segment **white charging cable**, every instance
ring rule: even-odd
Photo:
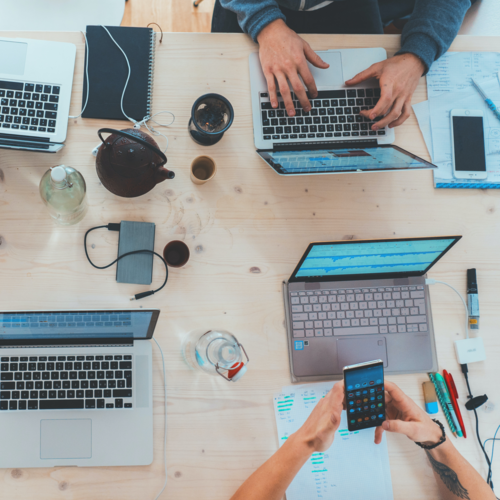
[[[88,68],[89,52],[89,48],[87,39],[86,35],[82,30],[81,32],[83,35],[85,40],[86,50],[86,56],[85,73],[87,84],[87,88],[85,104],[83,106],[79,115],[75,116],[69,116],[69,118],[74,119],[76,119],[80,117],[83,113],[87,105],[89,97],[89,83]]]
[[[169,143],[168,137],[157,130],[153,126],[149,126],[147,122],[152,121],[156,126],[163,127],[169,127],[175,122],[175,115],[169,111],[161,111],[156,113],[151,116],[148,115],[138,122],[126,114],[123,105],[124,96],[131,76],[131,69],[128,57],[119,44],[118,44],[109,31],[105,26],[101,25],[101,26],[108,34],[111,39],[122,53],[126,60],[128,71],[127,78],[122,93],[120,103],[122,112],[125,117],[134,124],[134,129],[140,129],[143,124],[152,135],[165,137],[166,145],[163,152],[167,150]],[[69,116],[69,118],[74,119],[79,118],[83,113],[87,105],[89,97],[89,76],[88,71],[89,49],[87,37],[82,30],[85,39],[86,49],[86,60],[85,75],[87,83],[87,94],[85,103],[79,115],[75,116]],[[154,117],[161,114],[169,114],[172,118],[169,123],[164,124],[154,120]]]
[[[460,292],[451,285],[445,282],[437,280],[431,279],[426,279],[425,281],[427,285],[440,284],[445,285],[452,289],[460,298],[465,309],[465,331],[466,337],[468,340],[469,336],[469,315],[467,306],[465,301]]]
[[[150,120],[158,126],[162,126],[167,127],[173,124],[175,120],[175,115],[169,111],[161,111],[151,116],[147,115],[141,121],[137,121],[127,115],[124,109],[123,104],[124,97],[131,74],[131,67],[127,55],[113,37],[109,31],[105,26],[101,25],[108,34],[111,39],[122,53],[126,61],[128,69],[128,73],[124,88],[123,89],[120,102],[122,112],[125,117],[134,124],[134,128],[139,129],[143,125],[154,135],[160,135],[166,139],[167,143],[163,153],[167,150],[169,142],[168,137],[158,131],[153,127],[149,127],[147,123]],[[170,123],[166,124],[162,124],[153,119],[154,117],[164,113],[171,115],[172,119]]]
[[[167,435],[167,397],[166,378],[166,374],[164,356],[161,347],[154,337],[153,338],[160,352],[162,360],[163,371],[164,385],[164,409],[165,413],[164,418],[164,464],[165,480],[162,488],[154,500],[158,500],[158,499],[163,492],[167,484],[167,462],[166,457]]]

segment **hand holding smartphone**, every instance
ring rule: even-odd
[[[386,418],[385,405],[384,379],[383,364],[383,360],[375,360],[373,361],[347,366],[343,370],[344,376],[345,398],[348,426],[348,430],[352,431],[380,426]]]

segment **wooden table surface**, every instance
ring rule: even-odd
[[[168,484],[162,498],[176,500],[218,500],[230,497],[244,480],[279,447],[271,397],[290,382],[281,282],[287,279],[310,241],[367,238],[413,237],[460,234],[465,237],[433,268],[430,277],[447,281],[464,293],[466,268],[477,267],[480,294],[481,330],[489,359],[469,367],[473,394],[488,394],[493,405],[479,409],[482,439],[492,436],[500,421],[498,391],[500,265],[497,251],[500,243],[499,192],[492,190],[435,190],[430,171],[297,177],[278,177],[255,153],[249,90],[248,54],[258,49],[245,35],[165,34],[162,45],[157,47],[154,86],[154,111],[171,110],[177,118],[169,130],[168,167],[176,172],[175,179],[157,185],[150,193],[135,199],[117,198],[99,184],[91,151],[99,142],[96,130],[103,127],[127,128],[126,122],[83,119],[70,120],[66,145],[57,155],[0,150],[0,299],[2,309],[129,308],[129,296],[150,287],[115,283],[115,268],[98,272],[86,261],[82,243],[86,228],[128,219],[156,223],[156,252],[172,239],[183,239],[192,251],[189,263],[183,269],[172,269],[165,291],[139,302],[137,306],[162,308],[155,336],[164,350],[167,368],[168,412],[167,456]],[[0,470],[0,499],[153,499],[163,483],[163,384],[160,355],[154,345],[154,419],[155,459],[150,467],[10,469]],[[466,388],[455,358],[453,341],[463,337],[463,306],[452,291],[438,284],[431,288],[439,364],[454,374],[469,438],[453,441],[484,477],[487,469],[473,432],[473,416],[465,410]],[[190,370],[183,360],[180,349],[182,338],[192,329],[220,327],[233,332],[251,356],[247,374],[236,384]],[[57,227],[51,221],[38,194],[39,179],[50,166],[64,163],[78,169],[86,179],[90,209],[85,219],[74,227]],[[423,452],[403,436],[390,435],[388,442],[395,499],[411,500],[437,498],[437,489]],[[197,145],[188,137],[187,125],[191,107],[197,96],[213,91],[228,97],[235,109],[235,122],[219,144],[208,149]],[[305,37],[315,50],[384,46],[391,55],[399,48],[399,36],[339,36],[316,35]],[[79,114],[83,79],[84,40],[80,33],[22,33],[18,36],[73,42],[78,47],[71,114]],[[396,131],[396,144],[420,156],[429,158],[414,115]],[[210,154],[218,164],[216,179],[199,187],[189,181],[189,164],[199,154]],[[106,264],[116,256],[117,234],[103,230],[89,237],[95,261]],[[458,37],[451,50],[500,50],[500,37]],[[422,384],[427,374],[387,377],[400,385],[416,402],[423,404]],[[424,77],[414,95],[414,103],[427,99]],[[164,269],[155,261],[153,285],[162,283]],[[500,482],[499,468],[493,479]]]

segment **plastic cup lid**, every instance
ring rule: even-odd
[[[51,178],[56,182],[61,182],[66,178],[67,174],[65,168],[61,166],[56,167],[52,168],[51,173]]]

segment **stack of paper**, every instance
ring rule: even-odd
[[[434,164],[439,167],[434,173],[435,187],[458,188],[500,188],[500,122],[493,114],[472,84],[471,79],[474,78],[481,86],[486,94],[496,105],[500,107],[500,85],[498,72],[500,71],[500,53],[484,52],[449,52],[433,64],[427,76],[427,87],[429,100],[417,104],[413,107],[428,150]],[[450,113],[451,109],[481,109],[484,114],[486,158],[488,176],[487,180],[458,180],[453,177],[451,143],[451,124]]]
[[[333,444],[327,451],[314,453],[297,475],[287,490],[286,495],[287,500],[311,500],[315,499],[342,500],[349,499],[392,500],[393,495],[388,454],[385,433],[381,444],[374,445],[374,428],[352,432],[348,432],[345,410],[339,428],[335,435]],[[332,382],[284,387],[281,393],[274,397],[274,403],[280,446],[284,444],[289,436],[298,430],[306,420],[317,403],[324,397],[333,386]]]

